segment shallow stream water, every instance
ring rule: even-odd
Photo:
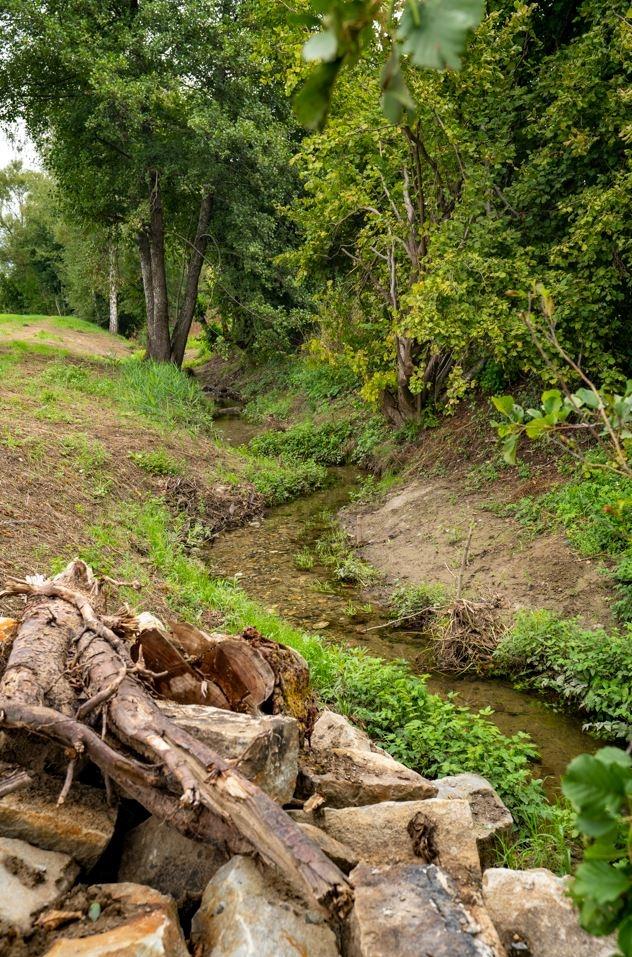
[[[490,718],[506,735],[525,730],[531,735],[541,756],[539,772],[552,790],[558,787],[559,779],[570,759],[579,753],[596,749],[595,741],[582,731],[579,721],[555,710],[538,696],[521,692],[501,680],[433,673],[424,637],[387,626],[389,612],[374,601],[367,602],[367,596],[359,586],[340,582],[329,568],[316,564],[311,569],[299,569],[296,564],[296,554],[312,547],[330,526],[330,516],[346,505],[361,476],[354,468],[332,469],[330,486],[303,499],[269,510],[264,517],[219,538],[209,551],[207,559],[215,574],[238,579],[250,596],[302,629],[316,632],[336,641],[359,646],[380,657],[407,659],[416,673],[429,675],[428,685],[431,690],[443,694],[458,692],[458,702],[477,710],[489,707],[494,711]],[[227,444],[238,445],[246,442],[259,430],[237,416],[225,416],[215,423]]]

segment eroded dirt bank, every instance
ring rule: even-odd
[[[477,597],[501,596],[508,610],[546,608],[567,617],[581,616],[591,626],[610,621],[609,605],[612,601],[598,563],[578,556],[568,545],[561,534],[547,533],[535,536],[511,517],[495,515],[489,506],[502,500],[495,491],[468,492],[464,475],[456,473],[442,479],[421,475],[411,480],[379,502],[349,508],[342,514],[343,523],[364,558],[376,567],[393,583],[441,582],[452,589],[458,575],[470,526],[474,527],[465,582],[466,591]]]

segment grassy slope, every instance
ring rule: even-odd
[[[349,714],[394,754],[426,774],[438,775],[470,770],[485,774],[496,785],[517,816],[524,836],[530,834],[530,862],[553,861],[563,868],[567,863],[562,814],[549,809],[540,783],[530,778],[531,745],[523,735],[508,740],[484,717],[428,693],[423,680],[412,675],[406,666],[382,662],[356,649],[344,649],[297,630],[260,607],[234,583],[211,578],[185,534],[185,521],[164,504],[164,475],[174,471],[210,487],[217,482],[243,483],[257,472],[279,477],[266,492],[271,501],[298,489],[293,469],[282,459],[252,458],[221,447],[214,438],[207,403],[192,380],[169,367],[68,354],[54,348],[20,342],[0,348],[0,434],[4,471],[0,509],[1,532],[7,541],[0,558],[0,573],[46,571],[81,553],[99,572],[123,579],[139,578],[143,585],[140,595],[122,588],[116,597],[153,610],[178,614],[193,620],[217,622],[219,615],[232,630],[252,623],[265,633],[294,646],[307,658],[320,698]]]

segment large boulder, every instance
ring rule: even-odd
[[[348,846],[341,843],[318,827],[308,823],[299,823],[298,826],[305,834],[309,838],[320,847],[324,854],[346,874],[358,865],[359,861],[357,856]]]
[[[0,798],[0,836],[19,839],[47,850],[57,851],[72,857],[85,868],[89,868],[97,861],[112,837],[116,818],[116,811],[108,806],[103,791],[75,782],[62,805],[56,804],[64,782],[39,772],[29,784]]]
[[[55,940],[43,957],[190,957],[179,923],[174,903],[170,898],[142,885],[126,883],[97,885],[87,888],[83,897],[102,908],[97,915],[86,910],[82,917],[54,934]],[[51,925],[56,915],[50,914]]]
[[[402,802],[385,802],[364,807],[339,809],[326,808],[318,818],[320,826],[330,835],[350,848],[362,862],[373,864],[423,863],[436,864],[462,884],[477,886],[480,881],[480,866],[471,812],[467,801],[433,799],[424,801]]]
[[[436,787],[420,775],[402,765],[384,752],[346,748],[333,748],[325,750],[314,750],[301,755],[298,795],[304,798],[316,793],[321,795],[331,807],[340,808],[365,805],[388,801],[404,801],[421,800],[434,797],[437,792]]]
[[[153,816],[131,830],[125,838],[118,878],[121,882],[132,881],[149,886],[162,893],[172,896],[179,908],[194,901],[199,901],[207,884],[229,857],[223,846],[198,843],[183,836],[178,831]]]
[[[355,905],[348,924],[348,957],[435,957],[495,957],[503,953],[493,935],[489,936],[482,932],[480,923],[470,915],[459,899],[458,891],[447,875],[435,865],[408,864],[373,866],[362,864],[352,872],[351,878],[355,888]]]
[[[68,855],[36,848],[20,840],[0,837],[0,922],[7,928],[13,928],[19,931],[27,931],[33,925],[36,915],[44,909],[53,905],[72,885],[79,871],[78,866]]]
[[[250,858],[237,856],[222,868],[211,881],[205,891],[200,908],[193,919],[191,936],[196,955],[200,957],[300,957],[339,957],[334,934],[324,921],[322,915],[308,909],[272,880],[269,874],[264,875]]]
[[[509,836],[513,827],[513,818],[492,785],[482,776],[469,773],[440,778],[434,782],[437,788],[439,798],[448,799],[467,800],[471,808],[475,834],[481,859],[482,866],[488,866],[492,863],[499,838]]]
[[[324,709],[319,716],[314,725],[310,738],[310,744],[313,749],[320,751],[341,748],[348,748],[361,751],[371,751],[376,749],[368,735],[354,725],[345,717],[328,709]]]
[[[488,912],[501,938],[510,954],[527,954],[531,957],[610,957],[618,951],[614,937],[594,938],[580,927],[578,916],[567,894],[567,880],[557,877],[547,869],[517,871],[506,869],[487,869],[483,877],[483,897]]]
[[[196,738],[202,741],[226,760],[237,761],[240,772],[268,793],[270,797],[282,804],[290,800],[294,792],[298,771],[299,731],[297,721],[293,718],[281,715],[255,717],[200,705],[183,705],[160,700],[159,705],[164,714]]]

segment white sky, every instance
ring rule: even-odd
[[[32,143],[22,129],[9,131],[0,127],[0,168],[2,168],[15,159],[21,159],[23,163],[26,167],[35,169],[40,168],[40,163],[38,155]],[[12,132],[14,136],[10,135]]]

